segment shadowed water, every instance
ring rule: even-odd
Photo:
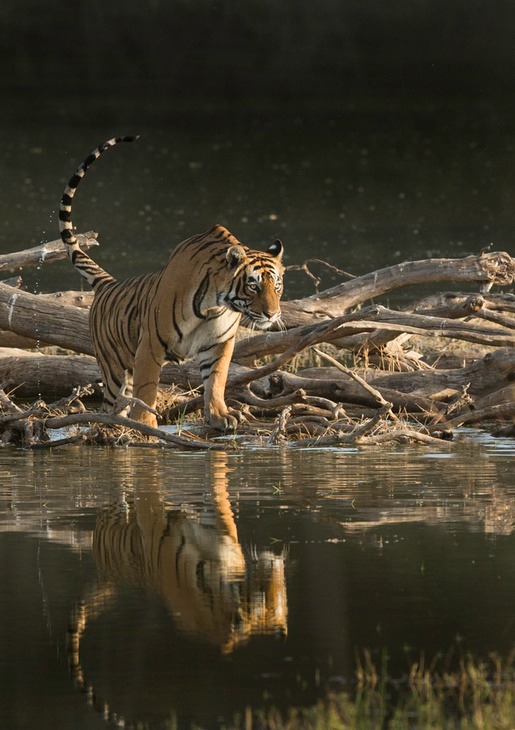
[[[106,105],[92,102],[88,124],[64,125],[57,117],[52,126],[7,127],[0,169],[0,252],[12,251],[58,237],[57,209],[65,183],[81,160],[100,142],[116,134],[141,133],[140,141],[111,150],[89,172],[75,199],[73,220],[79,230],[100,231],[101,248],[92,253],[114,276],[122,278],[161,267],[177,243],[220,222],[251,247],[266,248],[276,237],[284,240],[287,264],[298,264],[309,258],[322,258],[355,275],[406,260],[435,256],[456,257],[475,252],[492,242],[495,250],[513,251],[513,200],[515,193],[515,139],[512,112],[464,105],[381,108],[380,114],[372,107],[353,108],[352,102],[338,111],[315,114],[300,111],[231,115],[204,112],[196,115],[162,111],[152,122],[152,110],[119,108],[115,120],[101,124]],[[24,271],[26,285],[46,290],[81,287],[81,279],[66,262],[43,266],[37,277]],[[286,278],[286,299],[314,291],[305,275],[289,273]],[[315,265],[313,270],[324,275],[322,286],[333,285],[338,279]],[[113,116],[116,99],[107,107]]]
[[[53,453],[0,451],[1,715],[6,728],[102,727],[107,720],[158,728],[174,717],[182,728],[193,722],[213,728],[249,707],[308,705],[331,689],[352,689],[356,657],[367,648],[377,660],[387,651],[391,675],[403,679],[411,661],[421,656],[448,655],[449,668],[461,652],[484,658],[493,650],[506,657],[513,648],[515,584],[513,442],[472,434],[451,451],[435,452],[423,448],[315,451],[263,450],[239,453],[185,454],[143,449],[114,450],[69,448]]]

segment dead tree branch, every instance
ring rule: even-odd
[[[54,261],[63,259],[67,257],[67,253],[63,245],[62,241],[59,239],[28,249],[12,253],[0,255],[0,271],[6,271],[21,268],[25,266],[33,266]],[[81,234],[76,234],[80,244],[84,250],[98,245],[96,232],[91,231]]]
[[[88,312],[82,308],[62,304],[58,301],[51,300],[0,284],[0,329],[7,330],[36,341],[41,341],[80,353],[93,354],[93,348],[88,329]]]
[[[441,282],[458,281],[476,282],[482,286],[504,286],[512,284],[515,278],[515,260],[506,252],[483,253],[459,259],[430,259],[403,263],[381,269],[340,284],[315,295],[285,303],[287,312],[297,309],[300,314],[312,314],[328,317],[336,317],[349,308],[357,306],[370,299],[384,294],[400,287]]]
[[[512,284],[515,274],[515,262],[507,253],[497,252],[457,259],[431,259],[400,264],[376,271],[305,298],[283,303],[285,330],[244,336],[237,342],[226,390],[228,405],[241,411],[246,421],[238,432],[275,443],[300,438],[305,444],[377,444],[389,439],[433,444],[463,423],[480,422],[491,418],[514,420],[512,383],[515,378],[515,296],[487,291],[491,285]],[[161,384],[173,384],[173,391],[163,390],[159,412],[167,421],[178,419],[181,434],[153,429],[116,414],[90,413],[76,396],[49,406],[39,399],[41,392],[64,396],[78,386],[99,397],[99,374],[88,329],[88,311],[92,294],[77,292],[34,295],[0,282],[0,384],[0,432],[3,442],[47,447],[49,443],[82,443],[104,437],[106,443],[129,443],[146,438],[178,448],[227,448],[227,441],[217,442],[204,426],[185,432],[182,425],[186,414],[202,408],[199,367],[193,362],[163,367]],[[357,311],[347,311],[391,290],[410,285],[452,281],[478,282],[481,293],[435,295],[401,311],[371,304]],[[447,370],[422,362],[420,352],[405,353],[407,365],[401,363],[404,343],[413,335],[423,342],[471,343],[484,349],[482,355]],[[7,269],[66,255],[60,241],[0,260]],[[11,397],[38,398],[32,405],[20,407]],[[5,347],[5,343],[33,345],[37,351]],[[49,433],[61,428],[67,431],[63,439],[50,438]],[[314,368],[308,359],[314,356],[330,365]],[[391,345],[398,347],[399,367],[393,361]],[[87,234],[86,246],[96,244],[96,234]],[[42,343],[54,346],[54,352],[41,351]],[[76,353],[55,354],[55,347]]]

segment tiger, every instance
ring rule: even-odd
[[[218,503],[216,509],[225,508],[233,527],[227,526],[227,515],[219,512],[210,523],[208,514],[198,515],[194,510],[166,509],[160,494],[149,491],[134,494],[128,491],[122,501],[110,502],[98,513],[93,540],[93,552],[98,571],[99,583],[86,603],[94,616],[98,593],[100,604],[105,603],[107,595],[113,598],[121,585],[137,585],[159,597],[173,618],[181,632],[218,647],[221,653],[228,654],[238,646],[247,642],[252,635],[273,635],[283,637],[287,636],[287,603],[285,581],[285,555],[267,549],[259,550],[251,548],[246,556],[239,541],[228,497],[224,498],[225,505]]]
[[[166,361],[177,363],[197,355],[204,388],[204,417],[209,426],[220,431],[238,428],[238,415],[230,412],[225,402],[225,389],[237,331],[240,321],[259,330],[265,330],[280,323],[281,312],[280,301],[283,291],[283,243],[275,240],[265,252],[253,250],[242,244],[222,225],[216,224],[207,231],[184,240],[174,249],[165,267],[156,272],[138,275],[123,281],[117,281],[80,248],[72,221],[72,203],[79,184],[90,167],[105,151],[122,142],[134,142],[139,136],[112,137],[95,148],[78,167],[66,185],[59,207],[59,232],[71,262],[93,289],[94,295],[89,317],[89,328],[103,384],[102,411],[114,412],[122,395],[132,404],[121,412],[139,422],[157,428],[156,401],[161,369]]]
[[[93,674],[102,675],[101,667],[106,655],[94,627],[96,621],[123,600],[124,587],[137,587],[164,608],[180,634],[215,649],[222,655],[229,656],[253,637],[264,636],[287,638],[288,631],[287,552],[273,552],[269,547],[243,549],[229,492],[231,468],[227,452],[208,452],[205,462],[206,472],[202,502],[194,506],[184,502],[187,497],[173,481],[171,485],[137,461],[131,464],[129,482],[124,475],[116,496],[99,510],[94,528],[92,546],[98,576],[71,607],[66,640],[69,667],[76,687],[95,700],[102,713],[111,712],[118,698],[106,703],[91,685],[81,659],[83,638],[88,625],[93,634],[90,638],[100,650],[93,654],[98,663]],[[178,661],[176,656],[170,655],[170,663]],[[148,664],[141,662],[144,671],[148,671]]]

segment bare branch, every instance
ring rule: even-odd
[[[81,425],[100,424],[108,426],[119,426],[139,432],[146,436],[152,437],[164,442],[185,448],[227,450],[229,444],[225,443],[223,445],[188,434],[188,436],[180,436],[152,427],[129,418],[114,414],[100,413],[79,413],[65,416],[58,416],[47,418],[45,422],[46,428],[55,430],[75,425]]]
[[[510,285],[515,280],[515,261],[507,252],[495,252],[471,256],[459,259],[430,259],[398,264],[375,271],[301,300],[294,300],[284,303],[285,321],[291,311],[292,317],[296,311],[298,315],[314,315],[330,317],[339,316],[342,312],[395,289],[410,285],[455,281],[471,281],[483,284],[503,286]]]
[[[362,378],[358,374],[337,361],[337,360],[328,354],[314,347],[313,350],[321,357],[329,362],[341,372],[347,375],[354,380],[367,392],[376,400],[379,405],[385,408],[391,412],[392,404],[385,400],[379,391],[371,386]]]
[[[32,266],[63,259],[67,257],[67,252],[61,239],[59,239],[28,249],[13,253],[0,255],[0,271],[14,269],[26,266]],[[96,232],[91,231],[77,235],[81,248],[85,250],[98,244]]]
[[[314,284],[316,290],[318,293],[318,287],[321,281],[321,278],[313,273],[309,267],[310,263],[320,264],[332,272],[339,276],[349,278],[355,278],[355,276],[338,268],[335,266],[321,259],[314,258],[312,259],[308,259],[299,265],[292,264],[285,267],[285,272],[296,271],[303,271]]]

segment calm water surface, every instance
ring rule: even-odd
[[[485,657],[493,650],[506,657],[515,646],[515,519],[514,442],[468,433],[466,440],[438,453],[421,448],[308,451],[284,449],[196,454],[140,449],[63,448],[52,453],[0,450],[0,676],[1,728],[100,728],[113,721],[159,729],[174,717],[182,728],[194,722],[210,729],[250,706],[310,704],[331,689],[351,689],[357,654],[368,648],[378,661],[386,650],[391,674],[402,679],[411,660],[443,652],[451,663],[462,651]]]
[[[110,721],[161,729],[170,718],[213,728],[250,706],[310,704],[331,689],[351,689],[357,655],[367,648],[378,661],[386,650],[391,674],[402,679],[411,660],[443,652],[451,663],[460,652],[510,654],[515,641],[514,441],[474,436],[437,453],[420,448],[308,451],[288,449],[202,455],[143,449],[115,450],[64,448],[52,453],[0,449],[0,728],[103,728]],[[221,222],[244,242],[259,247],[282,237],[290,265],[316,255],[356,275],[413,257],[460,256],[489,244],[514,254],[515,143],[513,110],[427,106],[409,110],[342,107],[338,113],[199,114],[160,113],[144,103],[133,108],[118,99],[82,102],[75,97],[76,123],[66,123],[61,101],[52,104],[53,118],[40,108],[37,124],[0,121],[0,254],[57,238],[57,208],[64,184],[76,165],[95,145],[115,134],[141,133],[140,142],[113,150],[90,172],[77,197],[74,222],[80,230],[99,230],[102,245],[94,255],[114,276],[123,277],[158,268],[178,241]],[[80,278],[66,261],[22,273],[31,292],[80,287]],[[312,286],[299,274],[286,275],[286,298],[312,293]],[[321,286],[335,283],[328,275]]]
[[[78,164],[95,145],[116,134],[141,133],[139,142],[110,151],[88,174],[75,200],[74,221],[79,230],[100,231],[101,248],[94,255],[115,277],[125,277],[162,267],[177,242],[219,223],[228,227],[240,240],[256,248],[267,247],[277,236],[285,242],[286,264],[298,264],[309,258],[322,258],[356,276],[401,261],[435,256],[454,257],[476,252],[492,241],[496,249],[515,253],[515,221],[512,203],[515,193],[515,111],[454,105],[380,109],[352,107],[313,114],[295,110],[264,114],[182,114],[173,109],[153,120],[151,107],[129,109],[114,100],[109,108],[104,98],[96,105],[91,100],[76,124],[64,124],[57,110],[53,123],[18,125],[0,122],[0,135],[4,141],[0,154],[0,254],[58,238],[57,209],[64,185]],[[38,273],[24,271],[26,286],[37,291],[80,287],[82,281],[67,262],[44,265]],[[314,291],[304,274],[289,273],[284,284],[288,299]],[[332,285],[338,280],[315,265],[316,273],[325,274],[322,286]]]

